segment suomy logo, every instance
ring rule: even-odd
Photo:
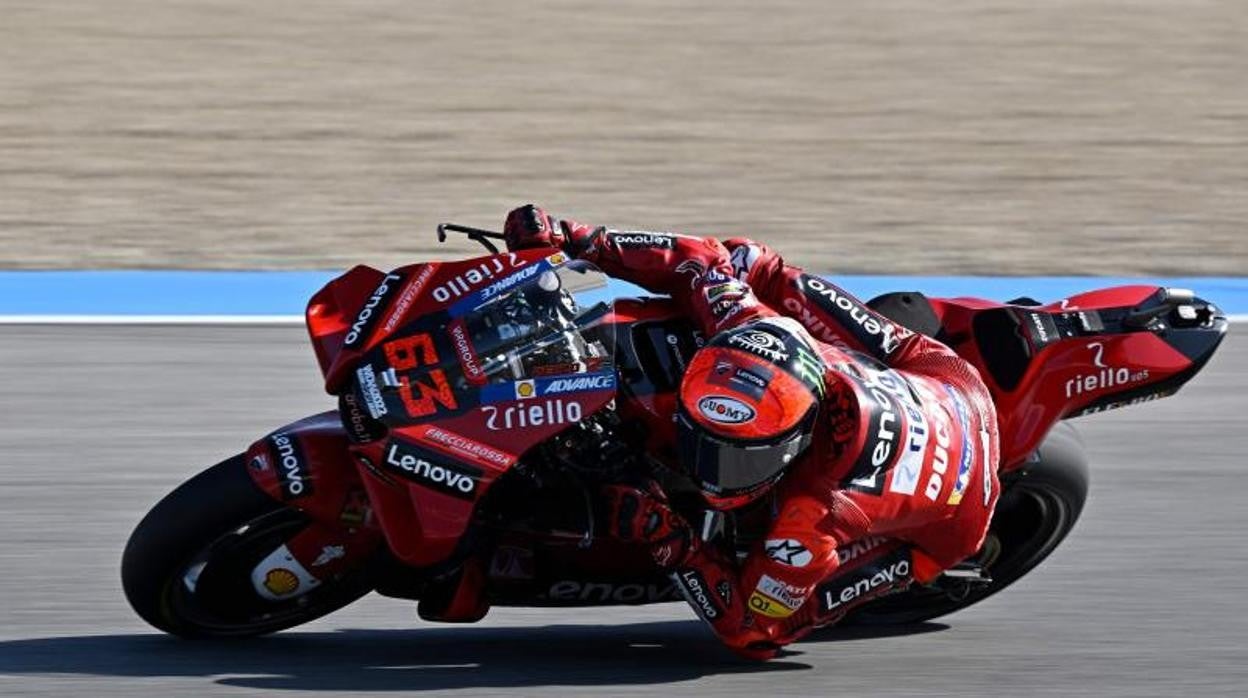
[[[732,397],[713,395],[702,398],[698,403],[698,409],[701,414],[712,421],[725,424],[739,424],[748,422],[754,419],[756,414],[754,409],[745,403]]]

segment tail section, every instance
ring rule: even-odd
[[[1006,470],[1021,463],[1036,447],[1056,421],[1154,400],[1172,395],[1202,369],[1225,337],[1229,321],[1219,308],[1186,290],[1143,285],[1107,288],[1080,294],[1043,306],[1024,299],[1005,305],[974,299],[939,299],[931,302],[942,323],[937,336],[978,367],[998,406],[1003,444],[1002,465]]]

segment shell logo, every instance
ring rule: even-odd
[[[518,399],[528,399],[536,396],[536,392],[535,382],[532,380],[526,380],[522,381],[518,381],[515,385],[515,394]]]
[[[290,570],[283,568],[276,568],[268,571],[265,576],[263,584],[273,594],[279,596],[288,595],[294,592],[298,589],[300,584],[298,576]]]

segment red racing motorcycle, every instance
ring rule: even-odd
[[[678,601],[679,592],[642,547],[603,536],[599,486],[640,472],[659,478],[674,505],[710,543],[741,554],[766,531],[769,500],[727,515],[707,512],[675,463],[673,413],[680,376],[702,339],[667,298],[609,298],[601,272],[552,250],[496,251],[487,232],[448,224],[438,232],[466,232],[494,254],[464,261],[418,264],[387,273],[359,265],[323,287],[307,305],[307,325],[328,392],[338,397],[338,409],[289,423],[179,486],[148,513],[131,536],[122,559],[123,590],[136,613],[162,631],[189,637],[253,636],[296,626],[343,607],[370,592],[420,601],[420,615],[440,620],[450,584],[474,560],[493,606],[595,606]],[[916,292],[881,295],[867,305],[905,327],[932,335],[978,367],[992,392],[1000,416],[1003,492],[984,548],[935,583],[880,598],[854,611],[850,623],[905,623],[934,618],[969,606],[1005,588],[1042,562],[1072,530],[1087,498],[1088,470],[1081,439],[1064,420],[1170,396],[1204,367],[1223,339],[1229,323],[1218,308],[1185,290],[1126,285],[1088,292],[1045,305],[1024,297],[1005,304],[972,298],[927,298]],[[854,580],[832,580],[818,590],[831,603],[866,592],[901,573],[888,541],[866,540],[846,548],[843,555],[875,557]]]

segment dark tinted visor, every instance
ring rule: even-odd
[[[680,462],[689,474],[706,490],[720,496],[735,496],[745,494],[777,480],[787,468],[810,444],[811,438],[802,425],[778,440],[757,444],[734,444],[715,438],[692,424],[682,412],[677,421]]]

